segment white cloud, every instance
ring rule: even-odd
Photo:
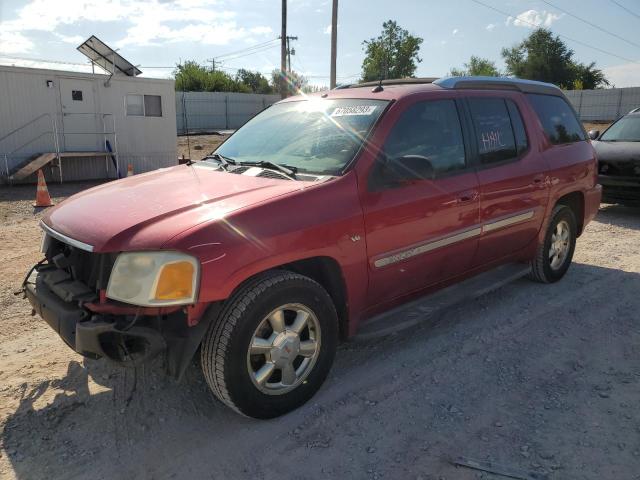
[[[543,27],[549,27],[563,16],[562,14],[556,14],[545,10],[539,11],[532,9],[521,13],[515,17],[508,17],[505,23],[507,26],[511,25],[528,28]]]
[[[332,25],[330,23],[323,31],[323,33],[328,35],[331,34],[332,29]]]
[[[33,42],[21,33],[17,32],[6,31],[0,30],[0,52],[7,54],[18,54],[27,53],[32,50],[34,46]]]
[[[496,25],[492,23],[488,24],[485,28],[487,28],[485,29],[491,32],[492,31],[496,28]]]
[[[459,33],[459,29],[458,28],[455,28],[454,30],[453,28],[452,35],[455,36]]]
[[[50,32],[63,41],[78,43],[79,35],[69,36],[63,35],[55,31],[62,26],[77,25],[83,22],[117,22],[130,25],[126,32],[126,36],[115,43],[119,47],[127,45],[148,45],[166,42],[195,42],[222,45],[234,40],[255,36],[262,37],[273,33],[270,26],[239,27],[234,20],[236,13],[222,8],[217,0],[65,0],[64,5],[48,0],[32,0],[17,11],[17,18],[2,22],[3,39],[0,43],[0,51],[15,53],[29,51],[34,45],[28,38],[28,32]]]
[[[80,45],[85,39],[85,38],[79,35],[73,35],[69,36],[57,33],[54,32],[54,35],[63,42],[76,45]]]
[[[628,63],[624,64],[608,67],[602,69],[609,81],[616,87],[640,87],[640,64],[634,63]]]

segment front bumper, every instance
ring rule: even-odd
[[[86,357],[96,359],[103,357],[123,366],[138,366],[164,351],[168,374],[176,378],[180,378],[191,360],[212,318],[218,314],[216,310],[202,317],[197,325],[188,327],[186,314],[182,311],[165,314],[150,315],[109,313],[109,308],[103,308],[101,313],[95,313],[86,307],[94,295],[82,284],[64,276],[64,272],[49,264],[35,266],[23,286],[23,292],[34,310],[62,339],[74,351]],[[121,312],[123,307],[115,307],[112,311]],[[220,306],[212,305],[214,310]]]
[[[606,203],[640,204],[640,177],[636,176],[624,176],[602,175],[599,175],[599,182],[603,187],[603,196],[602,201]]]
[[[75,297],[84,295],[86,299],[91,294],[84,291],[75,296],[68,291],[72,288],[72,280],[60,280],[60,269],[45,265],[34,269],[24,286],[24,292],[34,311],[42,317],[50,327],[54,329],[68,346],[81,355],[91,358],[106,357],[116,362],[126,364],[128,346],[144,346],[144,354],[137,362],[147,360],[165,348],[165,343],[160,333],[150,328],[134,327],[124,330],[118,327],[120,318],[106,315],[95,315],[79,305]],[[75,281],[76,289],[81,290],[82,286]],[[61,298],[60,291],[66,292],[66,296]],[[118,346],[124,347],[124,351],[118,352]]]

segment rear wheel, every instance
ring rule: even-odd
[[[538,246],[536,256],[531,263],[531,278],[542,283],[551,283],[560,280],[565,274],[571,263],[575,248],[577,235],[577,223],[573,211],[567,205],[557,205],[553,211],[545,237],[544,242]]]
[[[338,338],[337,315],[331,298],[320,285],[308,277],[285,271],[272,271],[262,275],[244,285],[228,300],[218,319],[213,323],[202,344],[201,359],[204,375],[211,389],[218,399],[241,414],[257,418],[272,418],[297,408],[313,396],[325,379],[334,359]]]

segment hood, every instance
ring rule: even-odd
[[[222,219],[231,212],[282,195],[304,188],[306,182],[263,178],[223,172],[198,164],[191,166],[184,165],[154,171],[107,183],[87,190],[70,197],[48,211],[43,218],[44,223],[56,231],[71,238],[93,246],[95,251],[117,251],[137,248],[142,249],[160,248],[170,239],[187,229],[204,222]]]
[[[596,151],[598,160],[611,162],[620,161],[631,161],[640,162],[640,142],[617,142],[593,141],[592,143]]]

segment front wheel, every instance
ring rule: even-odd
[[[270,271],[248,282],[231,297],[203,340],[201,358],[204,376],[216,397],[239,413],[256,418],[272,418],[288,412],[304,404],[320,387],[329,371],[334,358],[338,339],[337,313],[330,297],[318,283],[307,277],[286,271]]]
[[[567,271],[572,261],[576,243],[577,233],[577,223],[573,211],[565,205],[557,205],[553,211],[543,243],[538,246],[536,256],[531,263],[531,278],[542,283],[552,283],[561,279]]]

